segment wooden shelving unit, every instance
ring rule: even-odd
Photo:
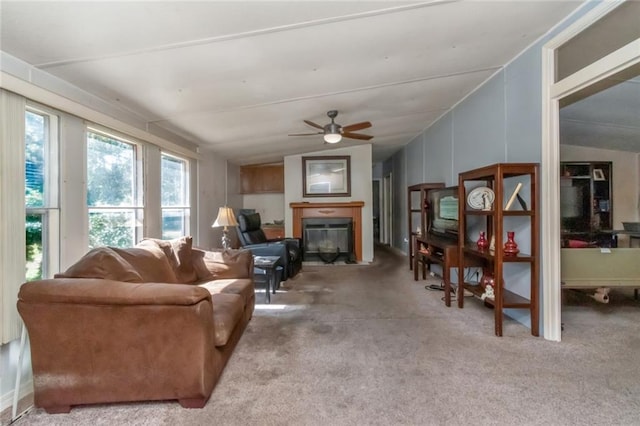
[[[576,239],[590,242],[595,241],[602,246],[606,246],[611,243],[611,230],[613,229],[612,166],[612,162],[560,162],[561,223],[563,239]]]
[[[535,336],[539,336],[539,315],[538,286],[539,253],[538,194],[537,187],[539,168],[537,163],[499,163],[459,174],[459,262],[461,270],[479,261],[485,271],[491,274],[494,280],[494,298],[484,298],[484,303],[493,306],[495,319],[495,334],[502,337],[503,309],[529,309],[531,320],[531,333]],[[510,264],[519,264],[527,266],[530,278],[527,298],[514,292],[505,281],[504,267]],[[477,210],[470,207],[467,201],[467,196],[472,189],[479,186],[491,187],[495,195],[494,201],[488,210]],[[520,240],[528,253],[522,251],[516,255],[505,255],[503,249],[506,238],[506,232],[516,228],[515,242]],[[485,290],[478,284],[459,279],[458,294],[462,295],[465,289],[480,299]],[[505,210],[505,205],[519,182],[522,186],[519,193],[526,204],[526,210],[516,201],[509,210]],[[495,240],[494,249],[479,249],[476,243],[480,231],[486,232],[487,240]],[[457,297],[459,309],[464,307],[464,297]]]
[[[418,235],[416,231],[417,223],[420,223],[421,233],[425,233],[427,224],[427,194],[428,190],[436,188],[444,188],[445,184],[441,182],[435,183],[424,183],[408,186],[407,201],[408,226],[409,246],[409,262],[410,270],[413,270],[414,260],[415,240]]]

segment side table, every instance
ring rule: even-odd
[[[270,302],[270,290],[271,288],[275,294],[276,288],[276,279],[278,263],[280,260],[279,256],[254,256],[254,267],[265,271],[266,277],[266,288],[265,292],[266,298],[266,303],[269,304]]]

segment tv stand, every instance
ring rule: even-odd
[[[450,268],[459,266],[458,257],[458,246],[457,241],[445,238],[427,234],[426,236],[419,236],[415,238],[414,263],[414,280],[418,281],[418,272],[419,264],[422,263],[422,278],[426,280],[426,273],[427,267],[430,271],[430,265],[433,263],[441,265],[443,272],[444,292],[445,306],[451,307],[451,293]]]

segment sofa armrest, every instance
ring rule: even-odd
[[[28,331],[34,380],[34,404],[51,412],[66,412],[73,405],[109,402],[176,399],[204,403],[210,395],[221,369],[220,356],[215,350],[214,332],[215,328],[214,311],[211,296],[207,290],[192,285],[147,283],[136,284],[96,279],[53,279],[26,283],[21,287],[17,307]]]
[[[156,283],[133,283],[99,279],[75,278],[65,278],[63,279],[50,279],[28,282],[21,286],[18,297],[20,301],[31,303],[84,304],[109,305],[193,305],[212,297],[207,290],[191,285]]]

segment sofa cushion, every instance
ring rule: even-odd
[[[148,246],[139,248],[118,248],[112,247],[111,249],[117,253],[129,263],[142,278],[142,282],[171,283],[179,283],[163,250],[157,247]]]
[[[218,294],[232,294],[241,295],[243,302],[243,308],[247,306],[254,294],[254,287],[252,279],[222,279],[204,282],[197,285],[206,289],[213,295]]]
[[[240,322],[243,316],[244,304],[241,295],[220,293],[212,296],[214,324],[214,344],[217,346],[224,346],[227,342],[237,324]]]
[[[253,260],[251,252],[247,250],[213,250],[207,251],[195,248],[192,251],[192,263],[196,273],[198,282],[220,279],[233,278],[250,278],[253,273]]]
[[[192,236],[185,236],[171,240],[166,240],[147,238],[141,241],[136,247],[157,247],[163,250],[173,270],[178,282],[183,283],[191,283],[197,280],[197,275],[192,264]]]
[[[95,278],[106,279],[125,282],[135,282],[139,283],[144,281],[142,277],[133,266],[111,248],[107,247],[98,247],[91,250],[64,272],[55,274],[55,278]]]

